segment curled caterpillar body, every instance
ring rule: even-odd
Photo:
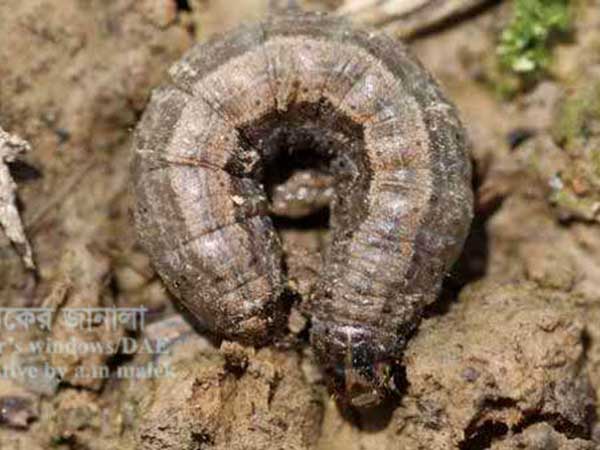
[[[167,286],[192,314],[218,335],[252,344],[265,343],[286,319],[287,282],[281,245],[271,217],[269,186],[282,181],[279,165],[299,165],[298,169],[321,173],[332,195],[314,197],[330,199],[330,242],[323,254],[323,270],[304,308],[311,316],[311,344],[333,387],[357,405],[375,402],[385,390],[389,367],[399,359],[407,336],[418,323],[422,309],[436,298],[444,275],[462,248],[472,217],[471,171],[464,132],[454,108],[442,95],[436,83],[403,45],[384,35],[350,27],[345,21],[320,15],[293,15],[277,16],[255,25],[247,26],[193,49],[170,70],[171,82],[155,91],[136,132],[133,177],[136,196],[135,219],[140,239]]]

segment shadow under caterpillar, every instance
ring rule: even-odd
[[[311,317],[311,345],[334,391],[356,406],[378,403],[390,386],[390,368],[399,360],[408,335],[418,325],[423,308],[436,299],[444,275],[463,247],[472,217],[471,169],[464,131],[455,109],[444,97],[434,80],[402,44],[380,33],[353,28],[342,19],[315,14],[277,15],[258,24],[245,26],[191,49],[170,71],[171,81],[155,90],[136,132],[133,180],[136,197],[135,220],[141,244],[150,255],[159,274],[181,304],[217,335],[255,345],[267,343],[285,323],[287,282],[280,241],[270,214],[270,198],[264,183],[278,169],[267,163],[274,160],[307,163],[311,171],[329,178],[331,195],[326,197],[330,203],[330,242],[323,254],[322,272],[303,308]]]

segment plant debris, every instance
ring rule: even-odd
[[[31,150],[29,143],[15,135],[8,134],[0,127],[0,225],[20,256],[26,268],[31,270],[35,269],[35,265],[30,244],[25,234],[23,224],[16,203],[16,192],[17,186],[12,178],[7,164],[15,161],[17,157]]]

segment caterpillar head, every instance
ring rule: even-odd
[[[330,389],[340,403],[349,405],[358,408],[367,408],[377,406],[393,392],[397,390],[394,380],[394,374],[399,365],[399,360],[382,343],[380,339],[376,339],[371,331],[352,327],[341,327],[334,331],[320,329],[317,325],[317,331],[313,327],[312,338],[317,358],[323,370]]]

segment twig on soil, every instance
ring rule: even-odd
[[[404,38],[409,38],[442,23],[462,16],[491,2],[491,0],[348,0],[335,12],[340,15],[352,17],[354,20],[380,28]]]

